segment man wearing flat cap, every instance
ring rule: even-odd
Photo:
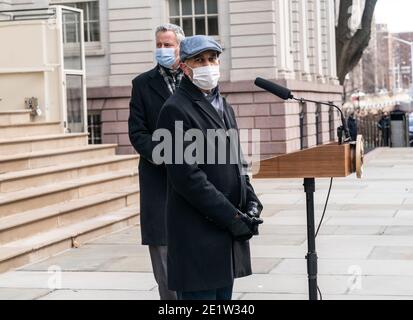
[[[227,155],[223,162],[220,154],[216,154],[212,160],[207,153],[211,143],[206,131],[213,130],[225,131],[238,130],[234,112],[219,92],[220,65],[219,58],[223,48],[213,39],[206,36],[196,36],[187,38],[181,42],[180,50],[181,68],[184,74],[180,87],[166,102],[161,111],[158,121],[157,129],[167,129],[173,137],[172,146],[180,145],[178,139],[190,132],[200,132],[204,148],[201,159],[190,163],[186,158],[180,159],[179,150],[174,149],[171,163],[166,163],[168,180],[166,209],[167,221],[168,263],[168,288],[177,292],[178,300],[230,300],[232,295],[234,279],[251,275],[251,264],[249,240],[257,231],[258,225],[263,222],[259,218],[262,206],[242,167],[242,162],[239,156],[236,162],[230,160],[228,156],[234,148],[240,151],[240,143],[238,137],[234,143],[227,135],[217,135],[218,142],[224,142],[225,148],[217,150]],[[191,143],[183,139],[184,150]],[[217,144],[215,139],[211,144]]]

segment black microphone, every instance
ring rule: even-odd
[[[300,102],[309,102],[318,104],[325,105],[336,108],[340,112],[342,124],[341,130],[343,131],[344,135],[344,141],[346,142],[350,140],[350,136],[348,127],[342,110],[331,102],[327,103],[323,102],[306,99],[301,98],[299,99],[294,97],[291,90],[269,81],[258,77],[255,81],[255,85],[275,95],[284,100],[293,99]],[[341,144],[343,139],[339,133],[339,143]]]
[[[294,97],[289,89],[259,77],[255,79],[255,85],[275,95],[284,100],[293,99]]]

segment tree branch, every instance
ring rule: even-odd
[[[343,84],[346,76],[359,62],[363,55],[364,50],[368,47],[371,36],[371,28],[373,20],[374,11],[378,0],[366,0],[361,23],[361,26],[352,37],[351,35],[351,31],[349,27],[349,20],[351,17],[350,9],[353,4],[353,0],[340,0],[340,6],[339,23],[336,29],[337,57],[337,62],[338,76],[341,84]]]

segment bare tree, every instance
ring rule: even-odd
[[[336,29],[337,66],[338,77],[341,85],[343,85],[347,74],[358,64],[363,55],[364,50],[367,48],[371,37],[371,30],[374,12],[378,0],[366,0],[360,28],[354,33],[352,32],[349,21],[351,21],[352,13],[353,0],[340,0],[339,19]]]

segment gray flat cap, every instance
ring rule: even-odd
[[[200,35],[195,35],[197,36],[188,37],[183,40],[180,45],[180,61],[184,61],[193,57],[203,52],[211,50],[219,53],[223,52],[222,48],[219,43],[212,38],[208,36]]]

